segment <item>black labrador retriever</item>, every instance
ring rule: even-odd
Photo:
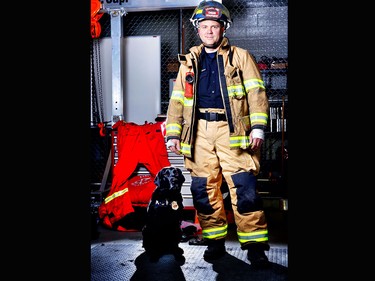
[[[162,255],[169,254],[173,254],[177,261],[184,263],[185,259],[183,256],[184,251],[179,246],[182,236],[181,224],[183,216],[183,200],[181,192],[182,185],[185,179],[180,168],[169,166],[161,169],[155,177],[154,182],[156,186],[147,208],[146,222],[142,229],[143,241],[143,246],[151,262],[157,262]]]

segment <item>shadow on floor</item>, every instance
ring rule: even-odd
[[[249,264],[227,253],[223,258],[217,260],[212,263],[212,270],[218,273],[217,274],[216,281],[223,281],[229,280],[234,281],[238,280],[245,281],[243,280],[260,281],[283,281],[287,280],[287,267],[271,262],[269,267],[263,269],[259,269],[255,268]]]
[[[130,279],[130,281],[158,280],[159,281],[168,281],[172,280],[177,281],[186,281],[184,274],[182,271],[181,266],[182,264],[176,261],[173,255],[165,255],[160,258],[157,262],[150,262],[149,258],[145,252],[138,256],[135,260],[136,270],[134,274]]]
[[[269,267],[265,269],[257,269],[245,262],[227,253],[224,257],[216,261],[212,262],[212,264],[204,263],[199,267],[199,271],[206,270],[206,272],[210,272],[212,277],[212,271],[217,272],[215,280],[218,281],[225,281],[229,280],[234,281],[243,281],[247,280],[256,281],[287,281],[287,267],[285,267],[275,263],[271,263]],[[156,262],[150,262],[146,254],[143,253],[135,259],[136,271],[129,281],[152,281],[150,280],[167,281],[171,280],[178,281],[186,281],[185,276],[180,264],[174,259],[173,255],[165,255]],[[195,268],[191,267],[184,267],[185,274],[196,275]],[[188,280],[194,279],[190,277]]]

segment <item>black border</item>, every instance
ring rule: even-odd
[[[24,3],[20,12],[13,20],[17,21],[17,26],[4,34],[4,55],[7,59],[3,66],[4,74],[4,87],[9,90],[2,108],[10,113],[5,120],[8,130],[4,137],[4,151],[9,159],[2,161],[7,166],[4,174],[9,184],[4,190],[3,199],[9,207],[4,217],[3,226],[10,238],[3,242],[12,245],[9,256],[17,257],[11,260],[18,269],[12,269],[12,276],[24,276],[26,280],[32,278],[52,280],[90,280],[90,212],[89,167],[90,101],[90,0],[73,2],[52,2],[44,6],[33,3]]]

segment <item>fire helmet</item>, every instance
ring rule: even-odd
[[[225,30],[229,28],[232,23],[232,21],[229,10],[221,3],[213,0],[207,1],[203,0],[195,9],[189,21],[195,26],[193,27],[198,28],[200,21],[207,20],[212,20],[222,22],[224,26]]]

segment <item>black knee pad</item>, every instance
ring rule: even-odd
[[[209,201],[208,195],[206,190],[207,182],[207,178],[203,177],[192,177],[191,190],[191,192],[193,196],[193,202],[194,206],[199,213],[208,214],[206,215],[214,213],[214,210],[211,205]]]
[[[257,211],[262,209],[262,201],[256,191],[256,187],[257,181],[256,177],[251,173],[245,172],[235,174],[231,176],[234,183],[236,187],[237,201],[237,209],[239,213],[243,213]]]

